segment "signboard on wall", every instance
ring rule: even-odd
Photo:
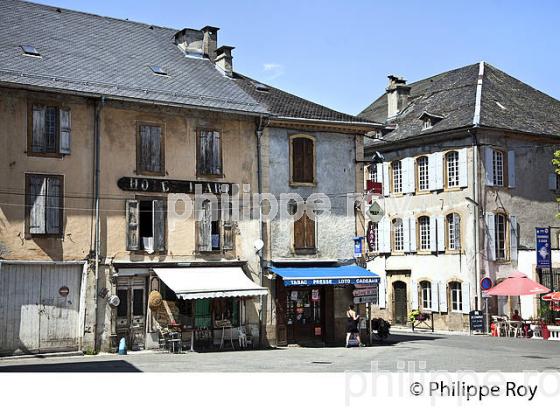
[[[284,286],[302,286],[325,285],[348,285],[363,284],[374,285],[379,283],[380,277],[373,277],[371,278],[336,278],[328,279],[330,278],[320,279],[284,279]]]
[[[536,258],[537,268],[551,268],[551,249],[550,228],[536,228],[535,236],[536,250]]]

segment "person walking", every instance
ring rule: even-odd
[[[359,315],[356,313],[354,304],[349,304],[346,314],[347,318],[347,322],[346,347],[349,347],[349,341],[352,334],[355,334],[359,346],[364,346],[361,344],[358,327]]]

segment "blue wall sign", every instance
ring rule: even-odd
[[[343,285],[366,284],[379,284],[379,276],[374,278],[328,278],[306,279],[284,279],[284,286],[302,286],[325,285]]]
[[[535,236],[536,240],[536,244],[535,248],[536,250],[537,268],[551,268],[551,247],[550,228],[536,228],[536,232]]]
[[[354,257],[357,258],[361,257],[362,255],[362,237],[355,237],[354,240]]]

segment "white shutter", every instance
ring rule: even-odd
[[[378,292],[378,296],[379,308],[386,308],[386,276],[382,276],[380,279]]]
[[[383,166],[382,178],[383,184],[383,195],[388,197],[390,189],[389,191],[390,186],[389,181],[389,163],[386,162],[382,164]]]
[[[410,227],[409,218],[404,218],[402,219],[403,227],[403,238],[404,252],[408,254],[411,250],[410,245]]]
[[[558,178],[556,173],[550,173],[548,179],[548,188],[551,190],[556,191],[557,189],[557,178]]]
[[[439,307],[439,311],[442,312],[446,312],[448,311],[447,300],[447,286],[445,282],[438,282],[438,291]]]
[[[437,251],[437,234],[436,236],[437,228],[436,217],[434,216],[430,216],[429,219],[430,227],[429,225],[430,233],[430,251],[434,252]]]
[[[60,127],[59,152],[66,155],[70,154],[71,148],[71,116],[70,109],[60,109],[59,114]]]
[[[510,216],[510,258],[513,262],[518,260],[518,236],[517,221],[517,217],[515,216]]]
[[[508,186],[513,189],[516,185],[515,161],[515,151],[508,151]]]
[[[376,178],[375,182],[379,182],[383,183],[383,164],[381,163],[377,163],[376,166]]]
[[[496,261],[495,242],[495,214],[488,212],[486,212],[486,217],[487,233],[486,237],[487,239],[486,244],[487,242],[487,256],[489,261]]]
[[[462,312],[467,315],[470,311],[470,283],[468,282],[464,282],[460,285],[462,286]]]
[[[436,163],[435,165],[436,160],[434,154],[427,155],[428,159],[428,187],[430,191],[432,191],[436,189],[436,177],[435,179],[436,171]]]
[[[416,252],[417,248],[416,239],[416,221],[415,217],[410,217],[409,219],[408,217],[409,228],[410,248],[410,252]]]
[[[379,253],[390,253],[390,234],[389,219],[384,216],[378,224],[378,231]]]
[[[486,185],[488,186],[492,186],[494,185],[493,181],[494,177],[493,166],[493,148],[491,147],[485,147],[484,150],[484,159],[486,175]]]
[[[445,251],[445,221],[444,216],[440,215],[436,217],[437,225],[437,250],[442,252]]]
[[[29,176],[29,193],[28,197],[29,217],[29,234],[46,234],[46,219],[45,215],[46,209],[46,201],[47,183],[45,177],[37,176]]]
[[[403,193],[415,193],[415,179],[414,158],[404,158],[402,161],[402,175]]]
[[[434,156],[434,168],[435,174],[428,176],[431,178],[435,178],[435,190],[439,190],[443,189],[444,185],[443,170],[443,156],[442,152],[437,152],[433,154]]]
[[[415,159],[410,157],[409,162],[409,191],[410,193],[414,193],[416,189],[416,172]]]
[[[418,288],[417,283],[415,280],[411,280],[411,306],[413,310],[419,309],[418,308]]]
[[[438,287],[438,283],[434,281],[435,282],[431,282],[431,310],[435,312],[439,312],[439,298]]]
[[[458,155],[459,177],[459,186],[462,187],[467,187],[468,185],[468,176],[467,153],[467,148],[463,148],[458,151]]]

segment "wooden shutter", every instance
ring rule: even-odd
[[[70,109],[64,108],[59,111],[60,134],[59,147],[59,152],[66,155],[70,154],[71,150],[71,114]]]
[[[313,146],[314,144],[312,140],[308,139],[303,139],[303,147],[304,147],[303,151],[304,159],[303,178],[304,182],[313,183],[314,179],[314,152]]]
[[[305,249],[305,219],[306,215],[304,213],[299,219],[295,220],[293,225],[294,233],[294,247],[296,250],[301,249]]]
[[[213,147],[213,132],[209,131],[205,131],[205,147],[204,151],[205,155],[204,160],[204,173],[209,175],[213,174],[213,154],[214,156]]]
[[[459,187],[468,187],[468,171],[467,152],[467,148],[463,148],[458,151],[458,161],[459,183]]]
[[[487,228],[487,259],[490,261],[496,261],[495,236],[495,215],[487,211],[485,216]]]
[[[207,148],[206,137],[206,131],[202,130],[198,130],[198,142],[197,165],[197,169],[199,174],[206,174],[206,152]]]
[[[160,251],[164,251],[166,248],[165,237],[166,215],[165,208],[165,204],[163,200],[152,200],[152,220],[153,228],[154,246],[154,250]]]
[[[140,125],[140,157],[139,155],[140,162],[139,167],[141,171],[160,173],[162,172],[162,162],[161,139],[161,128],[158,126]]]
[[[493,157],[493,148],[488,146],[484,148],[484,160],[486,175],[486,186],[493,186],[494,184],[493,180],[494,180]]]
[[[46,212],[46,234],[60,234],[62,231],[61,227],[62,193],[61,179],[57,177],[46,178],[47,183]]]
[[[292,178],[293,182],[304,182],[304,153],[303,138],[296,138],[292,140]]]
[[[223,223],[223,250],[233,250],[234,248],[234,241],[233,226],[232,222],[228,221]]]
[[[419,304],[418,297],[418,288],[417,283],[415,280],[411,280],[411,286],[410,284],[411,294],[411,308],[414,310],[418,309],[418,302]]]
[[[435,216],[430,216],[429,219],[430,244],[430,251],[435,252],[437,251],[437,220]]]
[[[470,312],[470,283],[468,282],[462,282],[461,285],[461,289],[462,309],[462,313],[467,314]]]
[[[443,169],[443,152],[437,152],[433,154],[432,153],[434,162],[434,173],[429,175],[429,179],[435,179],[435,184],[434,188],[437,190],[441,190],[444,186]]]
[[[447,286],[445,282],[439,282],[438,285],[439,311],[442,312],[447,312],[448,310],[447,297]]]
[[[305,222],[305,248],[308,249],[315,249],[315,221],[308,216],[306,211],[303,217],[303,218]]]
[[[32,130],[31,147],[31,152],[38,153],[46,152],[46,137],[45,128],[46,108],[43,106],[33,105],[32,110]]]
[[[202,205],[202,207],[199,211],[199,217],[197,222],[198,242],[198,251],[212,251],[212,243],[211,239],[212,229],[212,210],[210,201],[205,201]]]
[[[411,252],[410,243],[411,243],[410,238],[410,219],[408,218],[404,218],[402,219],[403,227],[403,248],[405,253],[407,253]]]
[[[445,251],[445,217],[440,215],[436,217],[437,225],[437,250],[440,251]]]
[[[127,250],[139,250],[139,202],[136,200],[126,200],[126,217],[127,229],[126,242]]]
[[[518,235],[517,216],[510,216],[510,258],[513,262],[518,260]]]
[[[211,144],[211,173],[214,175],[222,175],[222,168],[221,145],[221,137],[219,131],[215,131],[211,133],[209,133],[211,136],[210,140]]]
[[[386,162],[382,164],[382,182],[383,186],[382,187],[384,196],[389,196],[390,192],[390,180],[389,163]]]
[[[431,310],[435,312],[439,312],[439,298],[438,287],[438,283],[434,281],[435,282],[430,282],[431,288]]]
[[[46,201],[46,178],[41,176],[35,176],[33,175],[28,177],[28,189],[29,225],[29,234],[42,234],[46,233],[46,219],[45,215]]]
[[[515,151],[508,151],[508,187],[513,189],[516,185],[515,155]]]
[[[410,252],[416,252],[417,250],[417,243],[416,224],[416,220],[413,216],[408,218],[409,230],[410,248]]]

